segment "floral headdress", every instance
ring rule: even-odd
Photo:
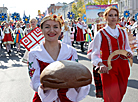
[[[47,16],[42,19],[40,24],[42,25],[45,21],[49,20],[53,20],[59,22],[61,24],[61,28],[63,26],[64,22],[63,17],[62,19],[62,15],[60,15],[58,16],[54,14],[52,15]]]

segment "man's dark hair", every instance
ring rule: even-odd
[[[80,16],[78,19],[79,22],[80,18]]]

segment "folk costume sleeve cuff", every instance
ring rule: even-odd
[[[74,102],[78,102],[83,99],[88,95],[90,89],[90,85],[85,86],[81,87],[77,90],[74,88],[70,88],[66,94],[66,95],[70,100]]]
[[[39,95],[42,102],[52,102],[56,100],[57,100],[58,96],[57,91],[57,89],[55,89],[47,90],[45,94],[42,88],[41,90],[40,86],[38,89],[38,95]]]

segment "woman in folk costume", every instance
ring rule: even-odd
[[[85,38],[86,36],[86,40],[84,41],[88,42],[88,45],[90,41],[91,42],[93,40],[92,33],[89,27],[87,27],[86,31],[85,29],[86,34]]]
[[[24,31],[24,35],[26,35],[31,32],[30,23],[27,23],[25,28]]]
[[[121,27],[125,27],[126,24],[125,19],[124,17],[121,17],[121,19],[120,23]]]
[[[40,75],[43,69],[48,65],[53,62],[63,60],[69,60],[78,61],[77,53],[75,49],[72,47],[66,44],[59,41],[58,38],[61,33],[61,28],[64,22],[62,18],[62,16],[50,15],[51,16],[47,16],[42,19],[41,24],[42,33],[44,34],[45,40],[44,42],[43,42],[35,48],[30,50],[29,55],[29,73],[31,80],[31,86],[35,92],[35,95],[33,99],[33,102],[77,102],[81,100],[88,94],[90,86],[89,85],[77,88],[61,89],[57,89],[43,88],[43,85],[41,85],[40,80]]]
[[[130,22],[130,26],[129,24],[128,29],[131,33],[131,35],[132,33],[134,37],[135,37],[137,38],[132,41],[135,42],[136,42],[136,46],[137,54],[137,60],[138,58],[138,24],[133,17],[132,19],[131,17]],[[134,46],[135,46],[135,45],[134,44]]]
[[[133,58],[131,49],[129,45],[128,36],[125,30],[117,28],[116,23],[118,22],[119,16],[119,12],[117,8],[113,7],[107,7],[104,13],[104,17],[107,22],[107,25],[97,33],[94,39],[93,44],[91,57],[91,61],[93,65],[99,67],[99,71],[101,74],[102,87],[103,91],[103,96],[104,102],[121,102],[125,93],[126,92],[128,79],[130,72],[128,61],[128,59],[122,55],[120,55],[114,56],[114,57],[111,62],[112,68],[112,69],[108,71],[107,62],[107,60],[110,54],[116,50],[120,50],[123,49],[127,51],[128,51],[127,56],[128,57]],[[100,55],[100,50],[102,53],[101,57],[99,57]]]
[[[4,35],[3,44],[7,45],[6,46],[7,51],[10,56],[11,50],[11,44],[14,44],[12,36],[12,32],[13,32],[11,28],[10,29],[9,24],[10,23],[6,22],[5,27],[3,31]]]
[[[24,34],[27,34],[34,30],[37,26],[37,19],[36,18],[32,18],[30,21],[31,28],[25,33],[24,31]],[[25,53],[23,57],[22,62],[26,63],[27,65],[28,61],[28,52],[30,52],[26,49]]]
[[[0,29],[0,51],[2,46],[2,41],[4,37],[4,35],[1,28]]]
[[[137,49],[136,47],[137,53],[137,61],[138,59],[138,14],[137,16],[137,20],[136,23],[137,21],[136,32],[136,41],[137,45],[136,43],[137,47],[136,45]]]
[[[22,33],[23,35],[23,31],[21,27],[20,29],[20,22],[17,22],[16,27],[16,29],[14,31],[15,36],[14,43],[16,43],[17,50],[17,54],[20,50],[20,41],[23,37]]]
[[[71,41],[70,34],[71,30],[70,32],[70,26],[68,25],[68,21],[65,21],[64,24],[63,29],[62,27],[63,37],[62,42],[66,44],[71,45]]]
[[[70,22],[69,24],[70,28],[70,32],[71,44],[73,46],[74,39],[75,27],[72,26],[72,23],[74,22]]]
[[[84,41],[84,28],[87,27],[87,26],[82,23],[82,18],[78,18],[77,29],[77,36],[76,40],[77,42],[81,42],[81,49],[83,53],[84,51],[84,47],[83,49]]]

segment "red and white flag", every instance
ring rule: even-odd
[[[43,40],[44,42],[44,35],[42,35],[42,32],[40,28],[38,27],[36,28],[24,37],[20,40],[20,41],[28,51],[31,51],[29,50],[33,48],[42,42]]]

